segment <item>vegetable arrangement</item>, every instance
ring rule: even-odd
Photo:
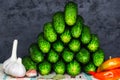
[[[64,11],[59,11],[54,14],[52,20],[52,22],[48,22],[44,24],[43,31],[38,35],[37,42],[31,44],[29,48],[29,55],[22,58],[17,57],[16,51],[17,49],[17,40],[14,40],[13,48],[12,53],[10,58],[6,60],[3,64],[3,68],[5,73],[14,77],[22,77],[26,76],[31,77],[37,76],[37,72],[38,72],[42,75],[47,75],[54,71],[57,75],[53,78],[64,78],[63,74],[67,73],[73,77],[77,75],[82,71],[86,72],[85,73],[93,75],[96,78],[100,80],[119,80],[120,78],[120,58],[118,57],[107,60],[104,63],[104,51],[100,48],[99,44],[100,44],[98,36],[95,34],[91,33],[90,29],[91,28],[86,25],[85,26],[84,20],[82,16],[78,15],[78,8],[76,3],[72,2],[68,2],[65,6]]]
[[[68,2],[65,6],[64,11],[59,11],[54,14],[51,22],[47,22],[44,24],[43,31],[38,35],[37,42],[31,44],[29,48],[29,55],[24,57],[23,58],[22,62],[24,65],[27,71],[31,70],[35,70],[39,72],[42,75],[47,75],[54,71],[57,74],[64,74],[66,73],[74,77],[79,74],[82,70],[87,73],[90,71],[96,71],[97,67],[101,65],[103,63],[104,59],[104,51],[100,48],[99,44],[100,44],[98,36],[95,34],[91,33],[90,26],[89,28],[86,24],[85,26],[84,19],[83,20],[82,16],[78,15],[78,7],[76,3],[72,2]]]

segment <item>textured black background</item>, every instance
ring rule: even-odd
[[[19,40],[18,47],[18,56],[23,57],[21,56],[28,55],[28,49],[29,45],[33,42],[36,42],[37,36],[42,30],[43,26],[44,23],[47,22],[51,21],[53,13],[57,12],[58,11],[63,11],[65,6],[66,2],[69,2],[66,0],[0,0],[0,62],[2,62],[10,56],[12,48],[12,43],[14,39],[18,39]],[[84,17],[85,23],[85,24],[89,26],[90,27],[92,32],[98,34],[100,41],[100,45],[102,49],[103,49],[107,60],[109,56],[115,57],[118,56],[120,57],[120,0],[73,0],[78,4],[79,10],[79,14]]]

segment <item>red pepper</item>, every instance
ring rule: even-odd
[[[112,70],[100,72],[92,72],[92,71],[88,73],[94,76],[96,78],[100,80],[119,80],[120,78],[120,69],[114,69]]]

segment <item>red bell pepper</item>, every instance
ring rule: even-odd
[[[92,71],[88,73],[92,75],[99,80],[120,80],[120,69],[114,69],[112,70],[100,72],[92,72]]]

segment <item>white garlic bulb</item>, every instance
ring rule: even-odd
[[[10,58],[6,60],[3,64],[3,69],[6,74],[16,77],[24,77],[26,72],[26,70],[23,64],[22,63],[22,59],[20,58],[17,59],[17,48],[18,40],[14,40],[13,45],[12,53]]]
[[[26,70],[22,63],[22,59],[20,58],[18,58],[17,61],[12,62],[8,64],[5,70],[5,73],[15,77],[24,77],[26,72]]]
[[[11,57],[6,60],[7,61],[4,61],[3,65],[3,69],[7,68],[6,67],[9,63],[17,60],[17,53],[16,55],[17,48],[18,40],[15,39],[13,42],[13,45]]]

